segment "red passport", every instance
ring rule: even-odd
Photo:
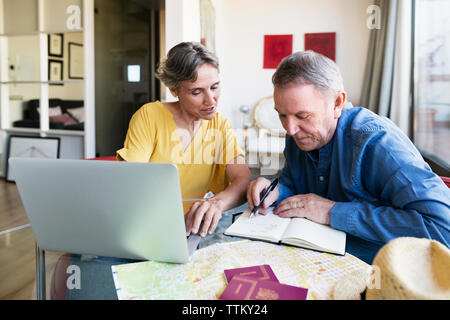
[[[262,280],[271,280],[277,282],[279,282],[273,271],[269,265],[258,265],[260,266],[255,266],[239,268],[224,270],[225,275],[228,283],[230,282],[233,277],[237,275],[247,277],[256,278]]]
[[[239,276],[235,275],[232,279],[219,299],[226,300],[306,300],[308,291],[308,289],[282,284],[268,280],[261,280],[254,278]]]

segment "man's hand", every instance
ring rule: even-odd
[[[262,196],[263,192],[270,186],[271,182],[267,179],[260,177],[255,180],[251,181],[248,187],[247,192],[247,198],[249,209],[253,210],[254,207],[258,206]],[[278,199],[279,195],[279,190],[276,186],[272,193],[271,191],[265,199],[260,210],[256,214],[260,213],[264,214],[266,213],[264,209],[269,207],[271,205]]]
[[[194,234],[198,234],[202,237],[206,236],[207,233],[210,234],[216,229],[218,223],[222,216],[223,206],[223,201],[212,198],[211,199],[198,201],[194,202],[185,216],[186,234],[188,237],[191,233]]]
[[[330,224],[330,211],[336,202],[327,199],[311,193],[309,194],[297,195],[287,198],[278,204],[273,213],[281,217],[294,217],[307,218],[307,219],[321,224],[328,225]]]

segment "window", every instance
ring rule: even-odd
[[[426,157],[440,164],[445,168],[450,168],[450,38],[450,0],[417,0],[415,11],[415,35],[416,91],[416,99],[414,119],[414,141],[416,145]]]
[[[128,82],[140,82],[140,65],[128,65],[127,69],[128,78]]]

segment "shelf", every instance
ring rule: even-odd
[[[0,17],[8,24],[2,28],[0,35],[1,57],[3,74],[0,78],[0,89],[1,97],[0,106],[2,118],[0,130],[8,135],[59,136],[64,141],[63,154],[70,156],[95,157],[95,126],[89,125],[95,122],[95,45],[94,40],[95,0],[60,1],[34,0],[26,0],[16,1],[8,0],[4,10],[0,10]],[[19,118],[20,108],[12,109],[12,103],[8,96],[23,97],[23,103],[32,99],[37,99],[44,104],[45,113],[47,113],[47,102],[53,97],[57,97],[63,100],[84,100],[87,130],[48,129],[49,119],[40,122],[41,128],[27,128],[13,127],[13,119]],[[82,73],[85,79],[68,79],[68,72],[63,73],[63,77],[54,79],[63,79],[63,81],[49,81],[48,74],[48,61],[54,58],[48,54],[49,41],[47,36],[51,34],[65,34],[63,43],[64,57],[54,59],[63,62],[63,72],[68,67],[69,53],[66,48],[67,42],[83,43],[82,55],[80,59],[85,58]],[[30,65],[33,58],[34,73],[23,73],[20,78],[16,68],[16,76],[9,76],[9,64],[17,65],[20,61],[8,60],[10,54],[14,57],[30,56],[30,61],[25,61],[22,66]],[[72,2],[79,7],[76,14],[80,19],[81,24],[72,24],[78,29],[72,30],[67,27],[65,16],[68,4]],[[52,21],[53,17],[59,17]]]
[[[84,82],[84,79],[75,79],[77,80],[73,80],[57,81],[59,82],[53,81],[8,81],[4,81],[0,82],[0,84],[45,84],[53,85],[68,84],[79,84]]]
[[[47,131],[42,130],[37,128],[22,128],[15,127],[11,128],[3,129],[3,130],[9,133],[22,133],[43,134],[56,135],[77,136],[84,136],[85,132],[84,131],[76,130],[65,130],[51,129]]]
[[[67,130],[59,129],[61,130],[55,129],[51,129],[48,131],[41,131],[44,133],[50,134],[50,135],[54,134],[57,135],[76,136],[84,136],[85,134],[85,132],[80,130]]]
[[[23,33],[13,33],[15,34],[8,33],[0,34],[0,37],[14,37],[27,36],[31,36],[43,34],[59,34],[64,33],[62,34],[69,33],[79,33],[84,31],[82,27],[81,29],[72,30],[68,29],[63,31],[54,31],[50,30],[46,31],[38,31]]]

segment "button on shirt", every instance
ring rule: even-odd
[[[404,236],[433,239],[439,241],[448,247],[450,243],[450,190],[439,177],[435,175],[412,143],[393,122],[362,107],[352,107],[343,110],[333,137],[328,144],[318,150],[307,152],[300,150],[292,137],[286,136],[286,145],[284,153],[286,160],[278,186],[281,195],[275,205],[284,199],[297,194],[313,193],[336,202],[330,213],[330,226],[347,233],[346,251],[370,264],[376,253],[385,243],[394,238]]]

